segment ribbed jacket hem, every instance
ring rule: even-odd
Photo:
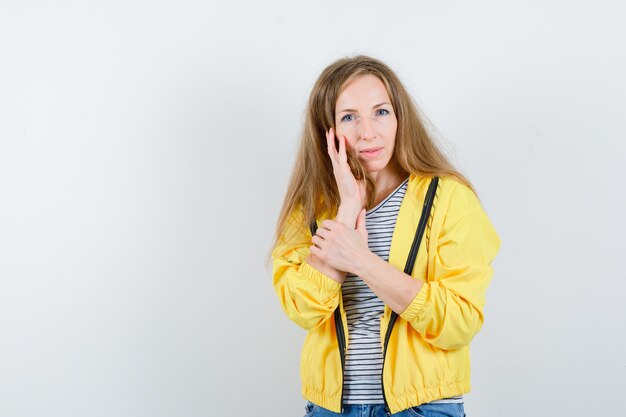
[[[436,400],[460,395],[471,392],[471,385],[469,381],[461,381],[433,387],[414,389],[410,387],[401,394],[393,393],[387,397],[389,408],[392,414]],[[341,395],[341,390],[334,393],[325,393],[314,388],[303,385],[302,394],[305,399],[313,403],[336,413],[340,413]]]

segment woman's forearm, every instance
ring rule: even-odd
[[[412,301],[423,286],[422,282],[412,277],[385,261],[373,252],[369,252],[362,259],[358,260],[357,265],[352,272],[360,277],[385,304],[398,314],[402,313]]]
[[[343,204],[339,207],[337,215],[334,220],[341,223],[350,228],[354,230],[356,226],[356,221],[358,216],[361,209],[360,207],[346,204]]]

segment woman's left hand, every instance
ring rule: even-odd
[[[358,216],[356,223],[356,229],[352,229],[339,222],[327,219],[323,221],[312,238],[313,245],[310,246],[310,252],[334,268],[343,271],[354,273],[357,267],[366,257],[370,252],[368,245],[368,237],[367,230],[365,226],[365,209],[362,209]]]

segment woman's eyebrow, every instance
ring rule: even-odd
[[[349,112],[357,112],[357,110],[355,109],[344,109],[339,111],[336,113]],[[385,105],[385,104],[389,105],[391,104],[387,102],[383,102],[378,104],[377,104],[372,107],[372,109],[374,109],[383,105]]]

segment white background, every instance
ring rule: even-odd
[[[270,268],[264,262],[293,162],[307,97],[320,70],[337,58],[362,52],[384,60],[395,70],[437,130],[442,146],[478,189],[484,207],[503,240],[487,299],[485,325],[472,343],[472,393],[465,395],[467,416],[626,415],[626,350],[624,246],[625,227],[626,97],[625,8],[620,1],[443,1],[264,1],[112,1],[0,1],[0,416],[37,416],[285,416],[303,416],[305,405],[300,393],[299,354],[306,333],[286,318],[272,289]]]

